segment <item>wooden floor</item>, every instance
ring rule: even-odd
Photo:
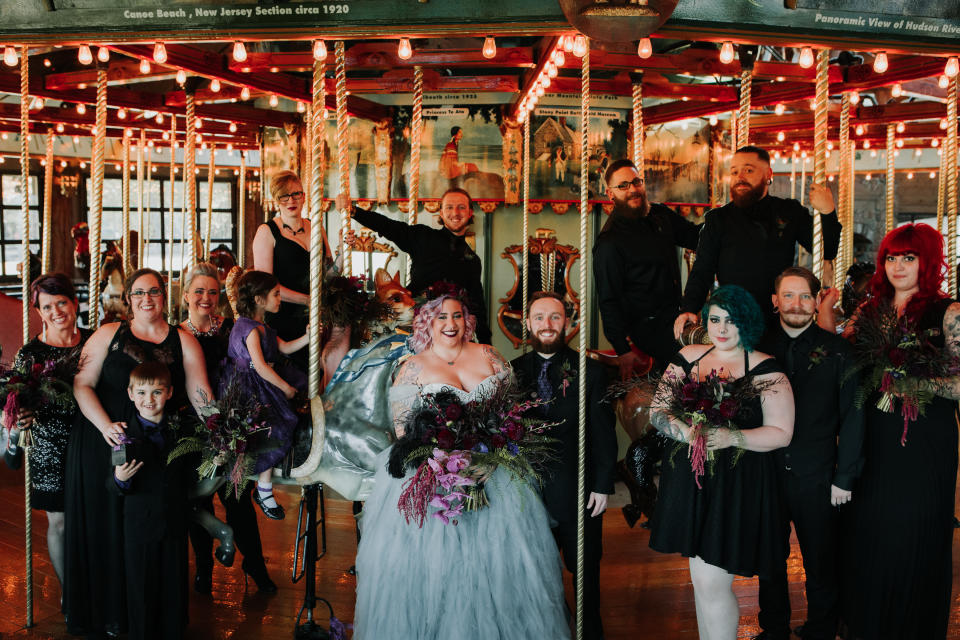
[[[653,552],[648,547],[649,531],[627,528],[619,508],[613,508],[604,518],[604,557],[602,567],[602,610],[607,640],[664,639],[697,639],[693,593],[685,559]],[[191,591],[190,625],[187,638],[219,640],[291,638],[303,595],[303,585],[290,582],[299,494],[293,489],[279,497],[287,508],[288,518],[280,522],[260,520],[269,571],[280,589],[274,596],[259,595],[253,582],[246,589],[238,558],[233,568],[215,566],[213,596],[201,596]],[[4,614],[0,616],[0,638],[68,638],[59,608],[59,587],[46,553],[45,514],[35,511],[33,534],[35,585],[35,627],[25,630],[24,517],[22,474],[0,467],[0,600]],[[327,499],[327,555],[318,561],[317,593],[331,601],[336,617],[349,623],[354,616],[355,578],[346,571],[353,563],[356,547],[351,502]],[[759,631],[756,625],[757,601],[756,580],[736,579],[735,588],[741,602],[740,638],[750,638]],[[789,563],[794,624],[802,623],[805,613],[802,568],[795,542]],[[960,638],[960,602],[955,591],[950,638]],[[960,553],[955,540],[954,581],[957,585]],[[316,609],[317,620],[326,625],[326,608]],[[569,573],[566,577],[568,602],[573,602]]]

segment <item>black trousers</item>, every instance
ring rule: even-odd
[[[655,371],[663,371],[673,356],[681,349],[681,345],[673,336],[673,326],[679,311],[669,311],[644,319],[639,319],[631,324],[629,333],[631,340],[636,347],[653,358]]]
[[[234,537],[237,548],[243,555],[243,568],[255,570],[264,566],[262,546],[255,508],[251,499],[251,492],[255,483],[248,481],[237,498],[232,491],[227,491],[226,484],[218,490],[219,499],[225,510],[226,522],[234,531]],[[197,571],[210,573],[213,566],[212,550],[213,540],[206,530],[194,522],[189,525],[190,541],[194,551]],[[209,496],[201,501],[200,507],[214,514],[213,497]]]
[[[159,541],[145,542],[132,542],[128,539],[125,544],[127,599],[129,627],[129,640],[181,640],[187,624],[187,596],[188,566],[186,550],[186,535],[181,529],[179,533],[170,532]]]
[[[789,540],[791,520],[796,531],[806,575],[807,619],[804,626],[806,640],[834,640],[838,622],[839,580],[838,571],[839,519],[837,509],[830,504],[830,480],[822,478],[798,478],[789,472],[780,470],[780,488],[785,507],[782,531],[784,542]],[[775,573],[767,579],[759,579],[759,597],[760,611],[758,618],[761,628],[775,639],[789,639],[791,610],[785,557]]]
[[[583,594],[584,626],[583,638],[587,640],[599,640],[603,638],[602,624],[599,609],[600,562],[602,555],[602,515],[591,518],[588,512],[585,520],[584,535],[584,590]],[[552,529],[562,555],[565,567],[575,576],[577,567],[577,523],[575,519],[571,522],[561,522]],[[573,585],[576,589],[576,579]]]

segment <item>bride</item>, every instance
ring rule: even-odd
[[[511,478],[510,472],[498,467],[484,483],[490,506],[460,515],[455,526],[427,516],[421,529],[414,521],[407,523],[397,504],[406,479],[391,477],[386,468],[389,448],[378,457],[374,489],[364,508],[356,566],[358,575],[354,639],[365,640],[432,640],[436,638],[561,640],[569,638],[558,555],[545,508],[534,486]],[[494,348],[470,342],[477,321],[458,298],[444,293],[423,305],[416,314],[410,346],[415,353],[401,367],[391,392],[398,438],[402,433],[405,413],[425,395],[450,390],[466,401],[480,398],[513,381],[512,370]]]

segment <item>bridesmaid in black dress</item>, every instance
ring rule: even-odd
[[[788,445],[792,436],[794,417],[793,395],[788,381],[772,357],[752,350],[765,329],[761,312],[750,294],[734,284],[718,288],[706,303],[701,318],[714,345],[691,345],[683,348],[671,362],[663,377],[695,373],[701,380],[713,371],[733,380],[745,378],[764,386],[761,396],[745,402],[734,419],[738,432],[722,428],[709,429],[706,446],[715,453],[715,461],[700,479],[702,488],[698,487],[687,456],[687,448],[667,445],[663,463],[659,496],[652,519],[651,548],[664,553],[679,553],[689,559],[701,640],[732,640],[738,636],[739,604],[732,588],[734,576],[766,575],[786,551],[777,547],[780,509],[772,450]],[[680,442],[689,442],[691,427],[657,408],[655,401],[650,422],[665,435]],[[734,465],[734,446],[745,449]]]
[[[220,291],[220,286],[217,267],[209,263],[199,263],[189,270],[184,279],[184,301],[188,310],[188,317],[179,327],[189,332],[197,339],[204,354],[208,379],[212,388],[218,388],[222,362],[227,356],[227,346],[233,320],[216,314]],[[266,569],[256,514],[250,495],[253,484],[248,482],[237,497],[224,486],[218,491],[219,499],[225,510],[227,523],[233,529],[236,543],[243,556],[242,569],[253,578],[260,591],[273,594],[277,589]],[[200,594],[210,594],[212,587],[212,539],[206,530],[194,523],[190,527],[190,539],[194,550],[196,571],[193,588]],[[209,496],[201,501],[201,507],[214,514],[213,497]]]
[[[865,402],[864,469],[846,511],[846,536],[844,560],[843,617],[849,640],[871,640],[893,638],[900,640],[932,640],[946,638],[951,604],[953,519],[958,457],[957,405],[960,389],[957,379],[937,380],[934,387],[939,394],[910,425],[902,445],[904,422],[898,401],[890,414],[876,408],[878,393],[869,394]],[[907,224],[888,233],[878,249],[877,268],[869,286],[873,297],[858,310],[848,331],[858,346],[856,323],[868,315],[893,309],[920,330],[933,330],[930,340],[935,347],[960,352],[960,304],[946,297],[940,290],[946,271],[942,236],[926,224]]]
[[[29,455],[32,472],[31,503],[34,508],[46,511],[48,524],[47,543],[50,559],[62,588],[64,576],[64,480],[67,443],[74,420],[75,409],[49,405],[37,408],[35,412],[24,411],[18,416],[16,429],[11,430],[6,457],[8,464],[16,469],[22,461],[23,452],[16,445],[21,429],[31,429],[33,445]],[[31,340],[18,351],[14,361],[14,367],[76,357],[91,332],[76,326],[78,302],[72,281],[63,273],[42,274],[32,282],[30,288],[30,302],[39,312],[43,325],[42,333]]]
[[[125,279],[123,299],[130,309],[130,323],[107,323],[94,333],[84,345],[82,366],[74,381],[74,392],[80,409],[68,446],[66,470],[66,534],[64,607],[68,631],[95,637],[123,632],[126,626],[125,577],[123,563],[123,540],[122,499],[109,493],[105,483],[112,473],[110,460],[111,446],[119,443],[127,425],[121,419],[132,405],[127,394],[129,373],[138,364],[151,360],[166,363],[171,373],[174,391],[167,410],[185,409],[191,402],[195,408],[213,396],[207,380],[203,353],[194,336],[168,324],[164,317],[165,289],[161,275],[151,269],[139,269]],[[184,556],[182,572],[186,575],[187,560]]]

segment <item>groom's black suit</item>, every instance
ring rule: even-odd
[[[550,358],[547,375],[553,398],[544,410],[545,419],[558,424],[549,431],[549,436],[557,439],[556,458],[543,478],[543,499],[552,518],[557,521],[554,532],[568,570],[576,572],[578,436],[578,364],[579,354],[566,347]],[[617,453],[614,412],[611,403],[602,401],[608,382],[605,367],[588,358],[586,369],[587,432],[585,500],[589,493],[612,494],[614,490],[615,468]],[[599,609],[599,565],[602,553],[602,515],[590,518],[589,511],[586,515],[584,546],[585,550],[584,575],[584,639],[603,638]],[[532,352],[514,359],[511,363],[521,388],[538,394],[538,381],[545,358],[538,353]]]

